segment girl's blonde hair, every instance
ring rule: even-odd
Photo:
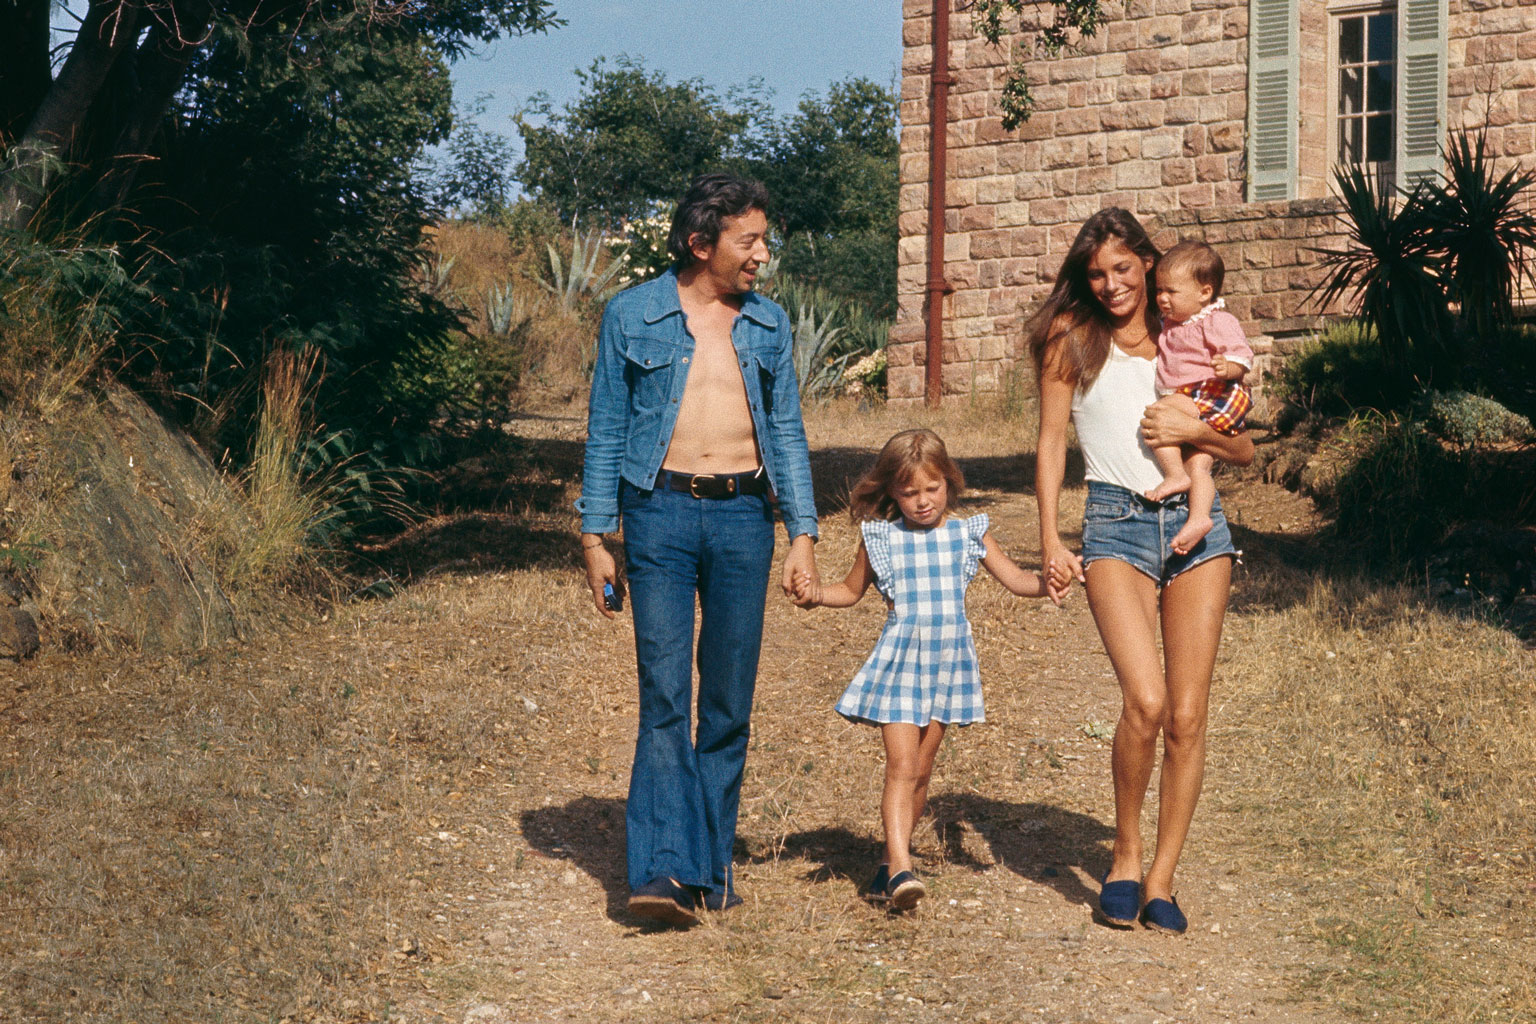
[[[947,510],[954,511],[959,505],[960,495],[965,485],[962,471],[949,455],[942,439],[930,429],[912,429],[897,433],[884,445],[873,466],[853,488],[850,495],[850,515],[855,522],[880,519],[894,522],[902,515],[891,493],[892,487],[907,483],[919,469],[942,476],[947,482]]]
[[[1086,220],[1065,256],[1051,293],[1025,325],[1025,340],[1035,365],[1037,380],[1042,380],[1048,356],[1059,379],[1089,388],[1107,360],[1112,343],[1112,327],[1088,280],[1088,265],[1101,247],[1116,240],[1138,257],[1151,263],[1145,279],[1148,295],[1145,323],[1149,336],[1156,333],[1159,323],[1151,295],[1155,293],[1155,274],[1160,253],[1134,215],[1121,208],[1105,208]]]

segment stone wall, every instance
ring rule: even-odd
[[[1020,360],[1024,315],[1046,293],[1081,221],[1104,206],[1122,206],[1140,217],[1161,248],[1181,237],[1201,237],[1219,249],[1228,267],[1225,299],[1262,352],[1283,351],[1322,318],[1308,298],[1320,276],[1312,248],[1342,242],[1328,189],[1326,54],[1328,22],[1322,0],[1303,1],[1298,200],[1258,204],[1245,202],[1248,4],[1243,0],[1122,0],[1105,4],[1106,21],[1099,34],[1056,60],[1035,60],[1028,69],[1036,113],[1015,132],[1003,131],[998,100],[1011,52],[978,38],[964,9],[951,14],[945,276],[954,291],[944,298],[943,390],[947,394],[1000,391]],[[1536,150],[1536,0],[1451,0],[1447,113],[1451,128],[1488,126],[1491,150],[1509,163]],[[899,310],[889,349],[889,395],[896,402],[920,400],[924,391],[929,115],[933,0],[904,0],[899,278]]]

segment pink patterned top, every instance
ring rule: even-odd
[[[1158,340],[1157,369],[1156,383],[1159,393],[1166,393],[1187,385],[1195,384],[1212,377],[1211,360],[1217,354],[1252,369],[1254,354],[1236,317],[1226,311],[1224,301],[1217,299],[1183,322],[1163,325]]]

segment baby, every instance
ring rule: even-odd
[[[1219,253],[1201,241],[1181,241],[1166,252],[1156,266],[1156,300],[1162,320],[1157,359],[1157,387],[1161,403],[1197,417],[1222,434],[1240,433],[1253,401],[1242,381],[1255,358],[1237,319],[1226,310],[1220,297],[1225,268]],[[1190,552],[1212,528],[1211,510],[1217,493],[1212,477],[1213,457],[1193,450],[1187,455],[1178,445],[1154,448],[1154,455],[1165,479],[1145,497],[1158,501],[1187,490],[1189,509],[1187,522],[1172,540],[1171,547],[1178,555]]]

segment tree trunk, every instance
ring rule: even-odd
[[[64,159],[118,57],[132,46],[141,9],[137,0],[93,0],[66,61],[36,110],[24,134],[11,150],[9,167],[0,183],[0,227],[21,229],[30,223],[45,195],[49,177]]]
[[[50,87],[52,80],[49,59],[49,0],[11,0],[0,3],[0,153],[4,153],[17,140]]]
[[[173,30],[160,23],[151,29],[134,54],[137,86],[107,159],[101,178],[94,190],[97,210],[117,210],[126,200],[143,162],[152,158],[150,152],[177,92],[183,83],[188,66],[204,40],[212,22],[212,10],[205,4],[185,5],[177,3]]]

